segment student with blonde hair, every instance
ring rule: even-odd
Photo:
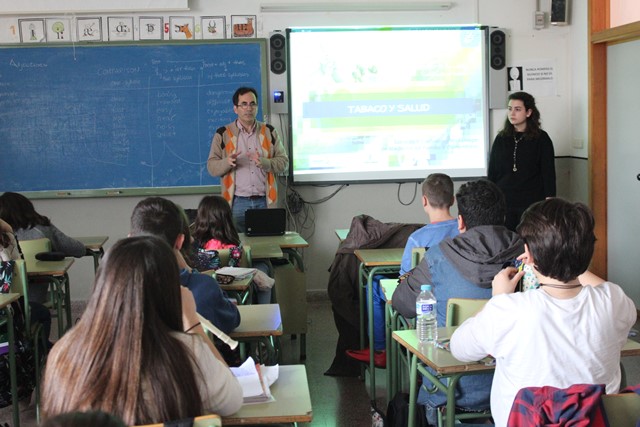
[[[180,287],[178,264],[172,248],[160,238],[148,234],[119,240],[107,253],[98,270],[92,294],[85,312],[77,324],[56,343],[49,356],[43,381],[42,410],[45,419],[67,412],[97,410],[108,412],[122,418],[127,425],[157,423],[213,413],[229,416],[242,406],[242,391],[239,384],[205,334],[197,318],[193,297],[187,289]]]

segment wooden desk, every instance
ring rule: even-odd
[[[240,325],[231,332],[229,336],[235,339],[246,338],[253,338],[263,336],[278,336],[282,335],[282,323],[279,304],[260,304],[258,305],[252,305],[238,306],[241,318]]]
[[[262,352],[260,352],[259,362],[272,365],[278,363],[279,355],[276,339],[283,334],[282,327],[282,323],[279,304],[260,304],[256,305],[251,305],[237,306],[240,313],[241,324],[228,335],[240,343],[240,354],[241,360],[246,360],[246,342],[251,342],[264,343],[266,352],[263,358]]]
[[[414,425],[415,417],[415,407],[417,396],[417,377],[418,373],[425,375],[434,385],[447,394],[447,414],[455,414],[455,387],[459,379],[463,376],[489,372],[495,369],[495,365],[489,367],[482,362],[460,362],[448,351],[429,345],[421,351],[415,329],[410,330],[394,331],[392,335],[394,340],[412,353],[410,373],[409,426]],[[621,352],[621,357],[634,356],[640,356],[640,343],[628,339]],[[457,327],[438,328],[438,339],[450,338]],[[446,416],[445,420],[446,426],[453,427],[455,423],[455,417]],[[417,364],[418,360],[435,371],[436,376],[422,366]],[[450,378],[449,384],[445,385],[440,379]]]
[[[83,243],[88,251],[88,254],[92,256],[94,261],[94,271],[97,271],[98,266],[100,261],[104,254],[104,250],[103,246],[108,239],[108,236],[84,236],[82,237],[75,237],[75,239]]]
[[[436,347],[432,345],[428,345],[421,349],[414,329],[399,331],[394,331],[392,335],[394,339],[411,353],[410,382],[409,415],[408,425],[415,425],[415,408],[418,390],[417,385],[418,372],[427,377],[437,388],[447,394],[446,414],[455,414],[455,388],[461,376],[486,373],[495,369],[495,365],[488,366],[481,362],[463,362],[456,360],[450,352]],[[457,327],[438,328],[438,339],[451,337]],[[445,426],[453,427],[456,421],[455,416],[445,416]],[[435,376],[421,364],[418,364],[418,360],[435,371]],[[448,385],[441,380],[449,377]]]
[[[62,337],[65,331],[70,328],[72,324],[70,294],[70,286],[68,270],[74,262],[74,258],[66,258],[60,261],[42,261],[26,258],[27,270],[27,275],[30,279],[45,278],[47,282],[53,285],[52,291],[58,322],[58,329],[59,337]],[[67,325],[65,330],[62,313],[63,303],[66,314]]]
[[[285,365],[279,367],[279,379],[271,386],[270,390],[275,401],[258,404],[245,405],[236,413],[230,416],[222,418],[222,426],[254,424],[303,423],[312,422],[313,416],[305,365]]]
[[[276,246],[289,256],[294,258],[298,268],[304,272],[304,266],[301,258],[296,250],[297,249],[309,247],[309,243],[296,232],[290,231],[286,231],[284,235],[278,236],[247,236],[243,232],[239,235],[243,245],[250,245],[252,248],[252,258],[276,258],[272,256],[263,256],[269,252],[273,252]]]
[[[335,233],[339,241],[340,242],[344,241],[348,235],[349,229],[335,229]]]
[[[399,274],[404,248],[380,248],[378,249],[357,249],[353,252],[360,262],[359,271],[359,295],[360,317],[360,338],[361,348],[365,348],[365,330],[366,328],[370,349],[374,344],[373,303],[373,279],[376,274]],[[374,351],[370,351],[369,371],[370,373],[370,399],[375,401],[375,374]],[[367,309],[367,314],[365,317],[365,305]],[[366,293],[366,303],[365,300],[365,291]]]
[[[252,296],[252,288],[251,284],[253,279],[253,275],[250,277],[246,277],[242,279],[235,280],[229,284],[225,285],[220,284],[220,288],[224,291],[236,295],[236,298],[239,304],[243,305],[247,304],[251,304]],[[207,270],[200,273],[215,277],[216,270]]]
[[[16,293],[8,293],[6,294],[0,294],[0,310],[4,311],[6,318],[6,322],[7,329],[9,352],[10,387],[11,389],[13,425],[16,427],[20,427],[19,407],[18,398],[16,365],[15,342],[13,320],[13,314],[11,308],[11,303],[16,301],[20,298],[20,294]]]
[[[270,266],[276,283],[272,291],[275,295],[275,299],[280,305],[284,333],[293,335],[300,334],[300,359],[306,358],[307,305],[306,294],[306,282],[304,274],[304,263],[298,250],[309,246],[309,243],[296,232],[288,231],[282,236],[257,236],[251,237],[240,233],[240,238],[244,245],[250,245],[252,249],[252,258],[277,258],[272,256],[274,247],[278,247],[281,251],[279,259],[286,255],[290,261],[285,265]]]

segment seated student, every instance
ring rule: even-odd
[[[7,262],[22,259],[18,243],[16,239],[11,226],[6,222],[0,218],[0,262]],[[42,323],[44,337],[46,338],[49,348],[52,344],[49,341],[51,326],[51,315],[49,311],[43,304],[30,300],[29,304],[31,315],[31,323]],[[3,286],[3,277],[0,276],[0,283],[3,287],[0,292],[9,292],[11,288]],[[6,280],[6,285],[10,284]]]
[[[448,175],[440,173],[432,173],[422,182],[422,206],[430,222],[412,233],[407,240],[403,254],[400,272],[401,276],[412,269],[413,248],[428,248],[436,245],[446,238],[453,238],[459,234],[457,220],[451,216],[450,209],[454,202],[454,183]],[[386,301],[378,280],[373,294],[375,350],[377,354],[378,364],[384,366],[386,362],[379,355],[385,347],[385,338],[384,312]],[[346,354],[357,360],[369,362],[369,349],[362,350],[348,350]]]
[[[169,200],[159,197],[149,197],[139,202],[134,209],[131,218],[131,224],[130,235],[150,234],[160,237],[173,248],[180,268],[180,282],[192,292],[196,302],[197,312],[209,320],[218,328],[225,333],[229,333],[240,324],[240,315],[238,309],[221,289],[218,283],[213,277],[193,271],[187,263],[180,252],[185,240],[183,232],[183,215],[180,208]]]
[[[234,225],[231,208],[228,202],[220,196],[205,196],[199,204],[195,221],[193,227],[194,246],[196,251],[206,250],[235,249],[238,257],[242,257],[242,245],[237,231]],[[253,266],[258,270],[254,278],[258,304],[267,304],[271,302],[271,290],[275,280],[268,276],[269,267],[263,262],[254,262]]]
[[[592,258],[595,240],[593,215],[585,205],[553,198],[534,204],[526,210],[517,229],[525,244],[521,260],[532,266],[540,284],[540,288],[526,292],[513,293],[516,285],[523,273],[510,266],[498,273],[493,280],[493,297],[479,313],[462,324],[452,336],[450,346],[453,356],[462,361],[478,360],[491,353],[496,359],[496,367],[491,396],[491,411],[497,426],[506,426],[510,410],[516,394],[521,388],[549,386],[566,388],[574,384],[605,384],[607,393],[617,393],[620,385],[620,352],[636,319],[636,308],[620,287],[609,282],[603,282],[586,271]]]
[[[87,249],[83,243],[68,236],[62,232],[51,223],[50,219],[38,213],[35,209],[31,201],[21,194],[10,192],[5,192],[0,197],[0,218],[4,219],[13,229],[18,241],[32,240],[42,238],[48,238],[51,243],[52,251],[63,252],[65,256],[82,257],[86,255]]]
[[[454,202],[454,187],[453,182],[448,175],[441,173],[432,173],[422,182],[422,205],[429,221],[425,226],[417,230],[410,235],[405,246],[401,265],[400,276],[408,272],[412,269],[413,248],[429,248],[438,244],[444,239],[449,238],[453,238],[459,234],[457,219],[453,218],[450,212],[450,209]]]
[[[119,240],[106,254],[98,270],[93,291],[85,311],[78,323],[55,344],[48,358],[44,376],[41,405],[44,419],[66,412],[94,410],[109,412],[121,418],[127,425],[150,424],[213,413],[229,415],[240,409],[243,399],[240,385],[206,336],[197,318],[194,299],[190,292],[179,285],[179,271],[175,255],[170,246],[156,236],[144,235]]]
[[[455,297],[479,299],[487,299],[491,297],[491,282],[496,273],[500,271],[504,262],[515,259],[523,250],[523,242],[519,237],[504,226],[506,207],[504,195],[495,184],[485,179],[481,179],[463,184],[456,195],[458,207],[458,226],[460,233],[457,237],[444,239],[441,243],[430,248],[419,265],[408,274],[397,287],[392,298],[392,305],[400,314],[408,318],[416,318],[415,303],[422,284],[430,284],[437,300],[436,310],[438,327],[445,326],[447,300]],[[492,374],[482,374],[462,377],[458,383],[456,403],[458,407],[474,411],[488,409]],[[427,419],[430,424],[436,424],[436,408],[445,404],[446,396],[441,391],[430,395],[422,386],[417,401],[426,406]],[[428,385],[428,380],[424,377],[424,383]]]
[[[19,193],[5,192],[0,197],[0,218],[4,219],[13,229],[18,242],[22,241],[46,238],[50,239],[52,251],[61,252],[66,256],[81,257],[87,255],[87,249],[83,243],[68,236],[52,224],[49,218],[38,213],[29,199]],[[43,286],[42,282],[30,280],[29,287],[30,300],[34,302],[43,303],[48,300],[47,286]]]

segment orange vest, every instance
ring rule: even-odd
[[[223,186],[223,193],[222,195],[231,205],[235,189],[235,169],[232,172],[225,175],[221,178]],[[275,179],[275,175],[271,172],[267,172],[267,189],[266,193],[267,205],[271,205],[277,201],[277,195]],[[261,128],[259,138],[261,142],[263,157],[271,158],[271,148],[272,140],[267,135],[267,127],[264,123]],[[224,150],[228,156],[235,153],[237,149],[237,136],[234,136],[230,129],[227,126],[226,130],[229,140],[225,142]]]

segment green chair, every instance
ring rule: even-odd
[[[30,343],[30,349],[34,352],[35,362],[35,388],[36,416],[38,423],[40,420],[40,391],[41,361],[41,357],[46,356],[48,337],[44,337],[42,323],[33,323],[31,320],[31,308],[29,304],[29,296],[27,274],[26,262],[20,259],[15,261],[11,288],[11,292],[20,294],[23,298],[24,305],[25,337]],[[46,353],[42,355],[39,353],[42,349]]]
[[[412,250],[412,268],[414,268],[420,263],[423,258],[425,253],[428,249],[429,248],[419,247],[414,247]]]
[[[640,395],[633,393],[623,393],[621,394],[603,395],[602,400],[606,416],[611,427],[635,427],[640,419]]]
[[[66,316],[69,322],[67,328],[71,327],[70,323],[71,315],[70,311],[72,307],[68,307],[65,299],[64,292],[56,290],[53,282],[48,281],[49,297],[42,303],[49,309],[55,311],[53,317]],[[34,256],[41,252],[50,252],[52,248],[50,240],[46,238],[20,241],[19,244],[21,249],[28,269],[31,264],[38,262]],[[35,278],[28,281],[36,286],[44,284],[43,278]],[[64,332],[61,321],[58,321],[59,327],[58,333],[60,338]],[[58,298],[60,299],[59,303],[61,308],[62,313],[57,313],[56,307],[58,307]]]
[[[446,319],[445,326],[458,326],[464,322],[468,318],[473,316],[482,309],[488,300],[489,299],[478,299],[456,298],[450,298],[447,302]]]
[[[473,316],[482,309],[489,299],[450,298],[447,302],[446,318],[445,323],[447,327],[454,326],[458,326],[464,322],[468,318]],[[482,418],[491,418],[491,414],[489,410],[477,413],[456,413],[455,416],[456,420],[460,420]],[[442,411],[438,411],[437,415],[438,419],[438,427],[443,427],[445,415],[443,415]]]

